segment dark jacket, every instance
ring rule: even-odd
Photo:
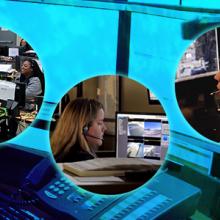
[[[70,151],[64,155],[63,153],[62,155],[62,153],[58,155],[55,159],[56,159],[56,162],[74,162],[87,160],[94,159],[94,157],[90,154],[87,152],[83,150],[79,147],[79,144],[77,144],[77,147],[73,146],[74,147],[71,147]]]

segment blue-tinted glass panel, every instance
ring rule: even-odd
[[[179,5],[180,3],[180,1],[178,0],[170,0],[172,1],[168,0],[156,0],[158,1],[152,0],[128,0],[128,2],[133,3],[142,3],[157,4],[172,5]]]
[[[194,1],[190,0],[182,0],[182,6],[190,7],[194,7],[208,9],[220,9],[220,5],[218,0],[192,0]]]
[[[69,7],[57,5],[35,4],[10,2],[2,10],[3,13],[0,14],[1,25],[12,30],[13,30],[28,41],[35,49],[41,60],[45,71],[46,86],[45,95],[45,100],[54,102],[58,102],[61,97],[72,87],[85,79],[95,75],[109,73],[115,73],[118,29],[118,11],[105,10],[79,7]],[[37,16],[38,19],[29,19]],[[21,17],[21,11],[26,11],[24,12]]]

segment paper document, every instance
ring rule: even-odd
[[[112,182],[124,182],[121,178],[113,176],[106,176],[90,177],[76,177],[75,175],[74,179],[80,182],[109,182],[107,183]]]
[[[64,163],[63,165],[63,169],[76,175],[81,176],[88,176],[86,177],[93,176],[124,176],[124,175],[126,171],[145,170],[158,170],[161,164],[161,161],[155,162],[150,160],[146,160],[137,158],[96,158],[91,160],[68,163]]]

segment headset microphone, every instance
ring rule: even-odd
[[[98,137],[88,134],[88,130],[89,130],[88,126],[84,126],[86,127],[83,127],[83,134],[86,136],[100,140],[104,141],[104,139],[99,137]]]
[[[90,137],[104,141],[104,140],[105,139],[101,138],[87,134],[84,134],[89,137]]]

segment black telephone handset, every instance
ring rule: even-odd
[[[40,219],[67,219],[65,220],[75,219],[74,214],[69,214],[69,210],[66,208],[71,201],[66,198],[74,191],[70,181],[63,177],[59,170],[58,171],[52,160],[50,155],[38,152],[27,150],[21,150],[10,146],[5,148],[0,148],[0,220],[1,218],[1,211],[7,212],[11,213],[14,209],[14,214],[22,212],[22,215],[27,215],[40,216]]]
[[[52,164],[50,159],[46,157],[47,158],[42,159],[39,163],[34,166],[25,178],[23,183],[22,186],[22,187],[27,188],[32,188],[35,190],[39,189],[40,188],[44,185],[44,183],[48,181],[55,175],[55,171]]]

